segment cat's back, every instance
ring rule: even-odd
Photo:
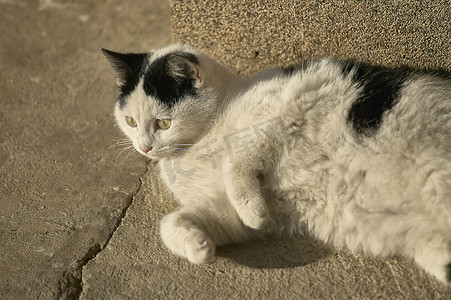
[[[451,151],[451,73],[444,71],[432,71],[416,70],[405,67],[390,68],[349,60],[327,59],[308,61],[300,65],[280,69],[278,77],[285,75],[288,79],[281,82],[280,93],[274,101],[284,107],[279,113],[289,116],[287,123],[297,118],[306,120],[304,130],[308,129],[308,120],[318,124],[318,128],[311,128],[321,134],[321,125],[326,129],[324,138],[333,138],[334,133],[338,139],[357,144],[365,144],[372,141],[383,142],[400,135],[406,139],[427,141],[431,147],[437,147]]]
[[[303,195],[312,199],[336,193],[328,188],[346,185],[355,187],[349,190],[349,197],[359,196],[362,206],[380,211],[391,207],[399,209],[405,204],[413,206],[430,196],[421,192],[427,187],[440,195],[442,200],[451,196],[451,77],[447,72],[428,72],[404,68],[389,68],[351,61],[342,61],[330,59],[323,59],[273,71],[272,77],[266,73],[251,89],[248,98],[244,97],[236,112],[243,111],[247,101],[254,99],[259,104],[245,113],[252,115],[260,108],[266,112],[266,118],[275,120],[271,137],[262,143],[273,143],[278,161],[273,176],[283,192],[294,190],[289,187],[303,185],[311,191],[311,195]],[[329,187],[317,188],[328,183]]]
[[[346,99],[353,97],[352,82],[343,75],[342,67],[335,59],[324,59],[306,62],[300,65],[283,68],[276,68],[264,71],[240,85],[222,115],[221,121],[217,127],[222,131],[222,136],[249,128],[259,130],[255,127],[271,124],[273,129],[264,131],[273,138],[282,136],[288,131],[292,131],[293,125],[298,123],[302,120],[322,118],[327,114],[332,113],[346,102]]]
[[[297,148],[322,147],[325,156],[333,156],[348,146],[350,156],[354,155],[351,149],[359,149],[364,152],[372,147],[373,151],[406,153],[414,150],[408,149],[412,144],[419,149],[432,148],[451,153],[451,76],[446,72],[439,73],[419,71],[406,68],[389,68],[352,61],[343,61],[326,58],[326,59],[308,61],[300,65],[274,69],[262,73],[249,80],[240,90],[222,115],[222,120],[217,127],[216,135],[237,137],[241,134],[253,135],[256,145],[276,144],[276,148],[283,149],[288,144]]]

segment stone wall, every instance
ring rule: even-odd
[[[291,1],[283,0],[261,1],[251,1],[171,0],[173,40],[186,42],[205,51],[236,72],[249,75],[270,67],[291,64],[307,59],[328,56],[340,58],[351,58],[389,66],[406,65],[418,68],[451,70],[451,5],[449,0],[414,1],[410,0],[394,1],[360,1],[356,0],[344,1]]]

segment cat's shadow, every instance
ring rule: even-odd
[[[323,243],[306,236],[302,237],[287,239],[280,239],[272,238],[248,242],[243,244],[220,247],[217,249],[216,256],[225,258],[246,266],[253,268],[291,268],[308,265],[333,254],[333,249]]]

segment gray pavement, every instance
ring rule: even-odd
[[[160,240],[158,232],[159,220],[178,205],[158,179],[155,166],[136,154],[123,152],[112,145],[123,137],[114,125],[112,109],[115,95],[114,76],[100,52],[101,47],[119,51],[142,51],[171,43],[170,12],[168,2],[154,0],[126,2],[117,0],[99,1],[90,0],[76,1],[50,0],[30,1],[0,0],[0,254],[0,299],[333,299],[451,299],[451,290],[426,274],[409,261],[398,258],[372,258],[336,250],[307,237],[290,240],[267,239],[218,249],[217,258],[209,264],[195,266],[169,253]]]
[[[38,1],[2,0],[0,6],[0,254],[0,299],[35,299],[76,298],[82,290],[82,267],[105,246],[121,221],[124,213],[141,184],[139,178],[146,170],[145,160],[137,155],[119,154],[120,149],[111,146],[122,136],[114,125],[112,110],[115,96],[114,75],[100,51],[101,46],[121,51],[137,51],[163,46],[171,42],[169,4],[161,1],[140,1],[133,5],[118,1],[71,1],[49,0]]]

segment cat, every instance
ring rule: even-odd
[[[172,252],[196,264],[212,261],[216,247],[271,235],[280,236],[307,234],[332,245],[381,256],[396,255],[414,259],[417,264],[443,282],[451,284],[451,78],[446,74],[410,70],[406,68],[387,68],[350,60],[322,59],[307,61],[298,65],[267,70],[248,80],[234,74],[199,50],[185,44],[175,44],[162,49],[136,54],[123,54],[101,49],[115,71],[120,94],[114,107],[117,123],[139,153],[158,162],[161,177],[180,203],[180,209],[162,218],[160,230],[162,240]]]

